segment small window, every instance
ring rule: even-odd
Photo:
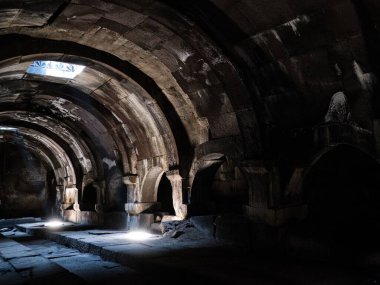
[[[42,75],[57,77],[72,79],[82,72],[85,66],[68,63],[53,61],[34,61],[27,69],[27,73],[31,74]]]

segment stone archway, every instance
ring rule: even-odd
[[[243,174],[234,162],[222,154],[214,154],[212,155],[208,155],[199,160],[200,165],[195,174],[192,186],[190,203],[191,207],[190,214],[193,215],[218,214],[242,214],[243,206],[248,204],[249,198],[248,183]]]
[[[157,196],[158,210],[163,213],[161,214],[175,215],[175,212],[173,200],[173,191],[172,186],[170,181],[164,173],[161,177],[157,190]]]
[[[380,235],[377,229],[380,222],[380,164],[370,155],[353,146],[342,144],[323,150],[315,159],[305,173],[303,181],[303,194],[308,207],[308,215],[303,225],[303,232],[329,248],[334,252],[349,254],[365,250],[370,247],[378,246],[376,241]]]
[[[83,192],[81,201],[80,203],[81,211],[95,211],[95,207],[97,203],[97,188],[92,184],[94,183],[90,183],[83,188]]]

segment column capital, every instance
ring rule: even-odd
[[[138,178],[139,178],[137,174],[129,174],[124,176],[123,177],[123,183],[127,185],[132,185],[138,183]]]
[[[165,172],[166,176],[169,180],[177,180],[181,179],[182,181],[182,178],[180,174],[179,175],[179,170],[168,170],[170,171]]]

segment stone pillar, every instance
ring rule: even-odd
[[[184,204],[184,199],[182,183],[182,178],[179,174],[179,170],[174,170],[166,172],[166,175],[170,182],[172,187],[173,195],[172,194],[173,201],[173,205],[176,215],[177,216],[182,219],[186,218],[187,214],[187,206],[188,205]]]
[[[104,181],[100,181],[96,182],[93,182],[93,186],[96,190],[96,198],[95,211],[98,213],[102,213],[103,211],[103,206],[105,183]]]
[[[62,210],[66,210],[70,208],[74,205],[75,201],[75,195],[71,189],[74,189],[72,188],[66,188],[65,186],[61,185],[62,186],[57,186],[59,187],[62,199],[61,200],[61,208]]]
[[[74,210],[79,210],[78,195],[78,189],[75,187],[66,187],[63,192],[63,197],[62,210],[66,210],[71,207],[73,206],[74,208]]]
[[[150,208],[154,203],[143,203],[139,201],[138,197],[138,193],[140,189],[139,181],[139,177],[136,175],[132,174],[123,177],[123,182],[126,186],[127,190],[127,202],[125,205],[125,211],[129,214],[133,215],[137,215],[146,210]]]
[[[252,163],[245,163],[241,168],[244,172],[248,181],[249,185],[249,206],[256,208],[267,208],[270,200],[270,189],[272,185],[271,177],[270,173],[267,168],[266,168],[259,163],[256,164]]]
[[[127,190],[127,203],[133,203],[137,201],[137,193],[139,189],[139,177],[136,175],[128,175],[123,177],[123,182],[126,186]]]
[[[307,213],[307,207],[303,205],[292,206],[282,205],[283,189],[280,188],[280,176],[277,166],[268,167],[264,166],[264,163],[259,161],[254,161],[252,162],[246,162],[242,163],[241,168],[246,175],[249,185],[249,195],[250,199],[248,207],[246,207],[246,211],[250,219],[258,222],[262,222],[275,226],[284,224],[291,220],[303,220]]]
[[[59,185],[57,186],[56,187],[56,203],[55,201],[56,210],[59,214],[60,211],[61,215],[62,216],[63,216],[62,214],[64,198],[63,200],[64,188],[64,186],[63,185]]]

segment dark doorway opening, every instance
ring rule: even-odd
[[[221,159],[212,161],[205,167],[198,171],[194,179],[191,194],[191,198],[190,215],[231,214],[242,214],[243,205],[247,205],[249,200],[248,184],[244,176],[238,167],[233,162],[226,159]]]
[[[379,248],[380,228],[380,166],[373,157],[353,147],[346,145],[340,145],[324,153],[314,164],[306,176],[303,184],[305,196],[308,206],[308,217],[304,224],[308,234],[321,243],[329,248],[333,255],[339,256],[344,258],[365,252],[374,248]]]
[[[166,176],[166,174],[163,174],[159,183],[157,191],[157,201],[159,204],[159,211],[166,213],[169,215],[175,215],[175,211],[173,205],[173,196],[172,198],[173,193],[171,184],[169,180]]]

